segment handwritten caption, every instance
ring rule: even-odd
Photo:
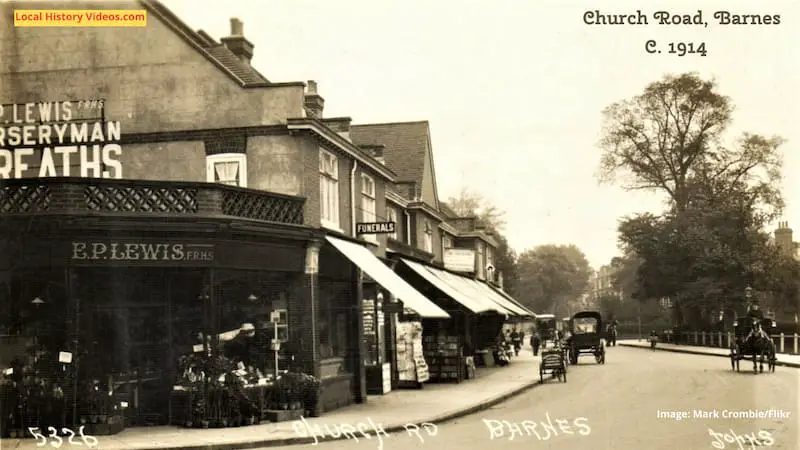
[[[68,445],[86,446],[90,448],[98,447],[98,440],[94,437],[84,433],[85,426],[80,426],[77,433],[82,441],[75,440],[76,433],[72,430],[68,428],[61,428],[61,435],[55,427],[47,427],[48,437],[41,433],[39,427],[28,427],[28,431],[37,441],[37,447],[42,447],[48,445],[48,440],[51,447],[58,448],[65,444],[65,439]],[[67,439],[61,438],[62,434]]]
[[[591,10],[583,12],[582,19],[584,24],[592,26],[642,26],[655,25],[662,26],[707,28],[711,22],[718,26],[736,27],[747,26],[777,26],[781,24],[781,15],[773,13],[747,14],[733,13],[729,11],[721,10],[712,13],[713,23],[707,19],[708,15],[704,10],[697,10],[693,13],[689,13],[661,10],[648,15],[639,10],[625,13],[608,13],[597,10]],[[689,55],[707,56],[706,41],[678,41],[660,42],[655,39],[647,39],[644,43],[644,51],[648,54],[667,54],[682,57]]]
[[[525,420],[521,422],[513,422],[505,420],[498,420],[482,419],[489,430],[490,434],[490,440],[498,439],[506,437],[509,440],[513,440],[517,437],[521,438],[535,436],[538,440],[545,441],[563,435],[576,435],[587,436],[591,434],[591,428],[586,417],[579,417],[571,420],[561,419],[552,420],[548,412],[545,421],[536,422],[531,420]]]
[[[717,432],[710,428],[708,429],[709,435],[714,439],[711,443],[712,447],[718,449],[723,449],[727,448],[727,444],[734,444],[730,447],[737,447],[741,450],[748,448],[752,450],[757,447],[770,447],[774,445],[775,441],[771,433],[765,430],[761,430],[745,434],[739,434],[731,429],[724,433]]]
[[[292,423],[293,431],[299,436],[306,438],[313,438],[313,445],[318,445],[320,440],[331,439],[343,439],[352,440],[358,443],[362,440],[371,440],[376,439],[379,450],[384,449],[384,439],[390,436],[385,430],[382,424],[374,422],[371,418],[367,418],[365,422],[359,422],[355,424],[312,424],[302,417]],[[423,444],[426,437],[434,437],[438,435],[438,426],[432,423],[424,423],[420,424],[408,423],[403,426],[408,436],[416,437]]]

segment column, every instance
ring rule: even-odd
[[[320,343],[318,325],[319,303],[319,252],[323,242],[316,240],[311,240],[305,248],[305,271],[299,278],[297,293],[294,300],[289,306],[291,329],[292,339],[297,345],[296,359],[295,363],[305,373],[312,375],[319,379],[321,375],[321,371],[319,351]]]
[[[366,356],[366,345],[364,335],[363,312],[363,288],[362,271],[356,266],[352,264],[352,297],[355,304],[354,306],[356,326],[356,334],[357,350],[354,356],[356,359],[356,375],[355,379],[356,385],[356,390],[355,401],[358,403],[367,403],[367,388],[365,358]]]

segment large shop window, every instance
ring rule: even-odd
[[[221,154],[210,155],[206,157],[207,171],[207,181],[210,182],[242,187],[247,187],[247,160],[245,154],[237,153]]]
[[[338,162],[336,156],[331,153],[321,149],[319,151],[320,193],[320,202],[321,222],[323,226],[339,230],[341,229],[339,214],[340,209],[339,204]]]
[[[387,206],[387,221],[395,223],[395,232],[387,234],[389,238],[397,240],[397,229],[399,225],[397,219],[397,211],[393,208]]]
[[[431,224],[429,220],[425,218],[424,225],[424,237],[423,235],[424,250],[429,253],[433,253],[433,229]]]
[[[375,183],[372,177],[362,174],[361,179],[362,207],[362,222],[376,222],[376,208]],[[373,242],[377,242],[377,234],[365,234],[362,238]]]
[[[325,359],[346,357],[349,338],[348,332],[351,328],[348,323],[348,312],[352,310],[348,305],[352,289],[350,282],[338,282],[330,280],[320,282],[319,320],[320,358]],[[323,283],[326,289],[322,292]]]

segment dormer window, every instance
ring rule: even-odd
[[[247,187],[247,177],[246,154],[240,153],[228,153],[211,155],[206,157],[207,175],[207,181],[209,182],[241,187]]]

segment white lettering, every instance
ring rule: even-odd
[[[0,149],[0,179],[11,179],[11,172],[13,168],[13,153],[9,150],[4,149]]]
[[[527,420],[518,423],[505,420],[497,420],[483,419],[484,424],[486,425],[490,433],[489,439],[492,440],[505,437],[509,440],[513,440],[517,437],[528,437],[533,436],[542,442],[561,435],[574,435],[577,428],[577,434],[583,436],[587,436],[591,434],[591,428],[588,423],[588,419],[584,417],[576,418],[572,420],[559,419],[555,419],[558,429],[553,425],[553,421],[547,412],[546,420],[538,422]],[[547,434],[540,434],[537,429],[546,431]]]
[[[78,125],[74,123],[70,123],[70,137],[72,143],[76,143],[87,142],[88,138],[88,125],[85,123]]]
[[[41,164],[39,172],[39,177],[53,177],[57,176],[52,154],[50,147],[46,147],[43,151]]]
[[[23,161],[23,156],[30,156],[34,155],[34,150],[31,148],[19,148],[14,151],[14,178],[22,178],[24,171],[28,169],[28,164]]]
[[[81,177],[88,177],[99,178],[102,174],[100,150],[100,146],[95,144],[91,146],[91,158],[89,155],[89,148],[85,145],[80,145],[80,163]]]

